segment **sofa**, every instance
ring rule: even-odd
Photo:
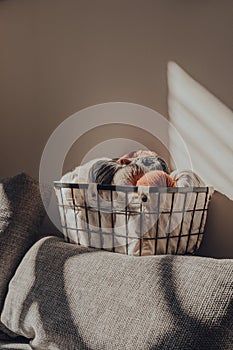
[[[135,257],[81,246],[65,242],[61,234],[49,221],[41,200],[38,182],[23,172],[11,178],[1,180],[0,186],[0,349],[53,350],[141,350],[194,349],[229,350],[233,349],[233,259],[218,259],[204,256],[164,255]]]

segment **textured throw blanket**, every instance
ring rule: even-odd
[[[11,281],[1,317],[2,322],[15,333],[30,339],[31,349],[50,350],[77,350],[81,349],[98,350],[187,350],[231,350],[233,346],[233,261],[207,258],[183,256],[162,256],[136,257],[85,248],[66,243],[57,238],[45,238],[36,243],[25,256]],[[1,349],[10,349],[2,345]]]

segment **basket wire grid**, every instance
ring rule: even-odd
[[[212,187],[148,187],[146,194],[139,192],[140,187],[89,184],[63,183],[56,181],[54,185],[57,196],[64,238],[69,242],[131,255],[184,254],[192,254],[199,248],[204,232],[208,206],[212,191]],[[116,198],[120,193],[121,206]],[[136,203],[132,203],[132,196],[137,199]],[[117,222],[121,224],[119,228]]]

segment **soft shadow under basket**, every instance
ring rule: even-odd
[[[63,183],[55,181],[54,184],[57,197],[63,232],[65,239],[69,242],[125,254],[138,256],[145,255],[168,254],[193,254],[199,247],[203,237],[209,201],[213,192],[213,187],[171,187],[165,188],[137,186],[118,186],[108,185]]]

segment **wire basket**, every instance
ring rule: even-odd
[[[54,185],[57,196],[62,228],[65,239],[69,242],[125,254],[138,256],[145,255],[170,254],[193,254],[199,247],[203,237],[209,201],[213,192],[213,187],[171,187],[165,188],[137,186],[120,186],[108,185],[63,183],[55,181]]]

